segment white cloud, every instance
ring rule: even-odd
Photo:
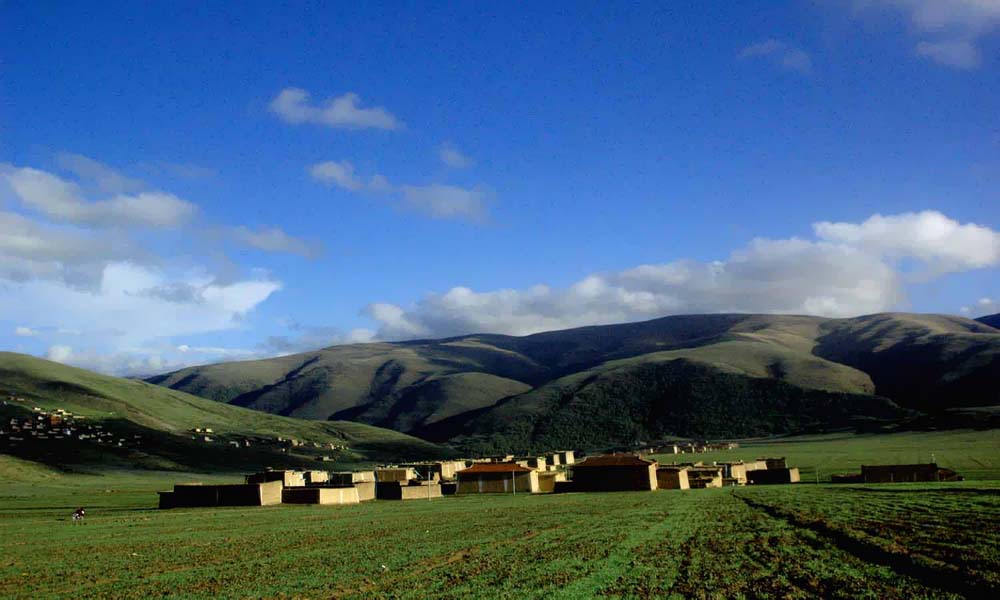
[[[445,219],[458,219],[473,222],[479,222],[485,220],[487,212],[487,204],[489,193],[481,189],[472,189],[438,183],[421,186],[405,185],[401,187],[405,205],[419,212],[434,218]]]
[[[347,93],[331,99],[320,105],[310,105],[310,94],[305,90],[297,88],[285,88],[273,99],[269,107],[271,111],[284,121],[295,124],[312,123],[336,128],[355,129],[365,129],[370,128],[388,130],[394,130],[400,128],[402,124],[398,119],[382,107],[363,108],[359,107],[360,97],[354,93]]]
[[[293,321],[289,321],[284,324],[295,335],[270,336],[261,345],[259,351],[264,356],[285,355],[314,350],[335,345],[345,344],[362,343],[373,341],[376,332],[365,328],[356,328],[346,332],[339,327],[306,325]]]
[[[812,71],[812,64],[810,56],[803,50],[780,40],[773,39],[750,45],[742,49],[738,55],[742,58],[765,58],[785,69],[809,75]]]
[[[839,317],[885,311],[899,306],[905,299],[904,279],[894,264],[901,259],[919,261],[934,269],[965,270],[997,265],[995,243],[998,233],[977,225],[962,225],[935,212],[882,216],[877,215],[861,223],[816,223],[817,239],[755,239],[746,247],[731,253],[725,260],[710,262],[680,260],[658,265],[643,265],[622,271],[592,274],[563,289],[540,285],[521,290],[509,289],[480,292],[459,286],[440,294],[431,294],[409,308],[387,303],[371,304],[366,314],[379,324],[378,338],[387,339],[448,336],[479,332],[521,335],[542,331],[602,323],[625,322],[673,314],[738,312],[806,314]]]
[[[265,279],[252,279],[222,284],[200,273],[171,275],[163,271],[126,263],[114,262],[104,267],[98,288],[93,290],[73,288],[57,281],[8,282],[0,299],[0,314],[13,321],[45,323],[46,327],[58,331],[79,329],[97,345],[114,350],[147,346],[156,340],[233,329],[241,326],[242,318],[281,288],[281,282]],[[164,289],[182,286],[188,288],[188,293],[173,295],[162,293]]]
[[[128,177],[100,162],[82,155],[62,152],[56,155],[56,160],[60,167],[73,173],[82,179],[93,181],[101,191],[115,194],[139,191],[146,187],[143,181]]]
[[[939,42],[919,42],[916,46],[917,54],[931,59],[943,65],[964,69],[974,69],[980,65],[980,52],[968,40],[947,40]]]
[[[316,257],[322,253],[321,244],[308,242],[290,235],[279,228],[264,226],[257,230],[253,230],[244,226],[239,226],[231,230],[232,237],[239,243],[268,252],[293,254],[309,258]]]
[[[14,334],[19,337],[33,337],[38,335],[38,332],[28,327],[23,326],[19,326],[15,328]]]
[[[454,168],[467,168],[474,164],[472,159],[462,153],[457,147],[450,143],[444,143],[439,149],[439,157],[442,162],[448,166]]]
[[[118,194],[110,198],[95,202],[88,202],[83,198],[77,185],[44,171],[31,168],[15,168],[7,166],[0,170],[0,175],[25,206],[51,219],[63,222],[103,226],[138,226],[168,228],[176,227],[190,220],[197,211],[196,206],[171,194],[160,192],[141,192],[134,195]]]
[[[46,356],[47,359],[55,362],[63,363],[67,363],[72,356],[72,349],[70,346],[62,345],[53,345],[48,350]]]
[[[349,161],[326,161],[312,165],[309,169],[311,176],[318,181],[327,184],[337,186],[350,191],[359,191],[365,188],[366,184],[356,175],[354,166]]]
[[[983,297],[976,301],[973,305],[961,307],[961,313],[975,317],[1000,313],[1000,300],[987,297]]]
[[[918,55],[946,66],[963,69],[974,69],[981,63],[980,51],[975,45],[978,39],[1000,27],[1000,3],[995,0],[858,0],[855,5],[861,10],[885,9],[903,14],[916,34],[921,38],[913,49]]]
[[[863,248],[891,258],[917,258],[935,271],[955,271],[987,267],[1000,264],[1000,234],[987,227],[970,223],[962,224],[936,211],[923,211],[918,213],[906,213],[888,216],[876,214],[861,223],[841,223],[821,222],[814,225],[815,235],[825,240],[844,243]]]
[[[394,197],[402,208],[406,208],[433,218],[464,220],[470,222],[482,222],[487,219],[488,205],[491,193],[481,188],[471,188],[435,183],[424,185],[394,185],[383,175],[375,174],[366,181],[357,174],[353,165],[347,161],[326,161],[309,166],[309,173],[316,180],[327,185],[333,185],[352,192],[361,192]]]

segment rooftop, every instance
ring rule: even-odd
[[[588,457],[585,461],[572,465],[574,469],[592,467],[629,466],[641,466],[646,467],[650,465],[656,464],[655,461],[649,461],[642,459],[635,455],[631,454],[614,454],[610,455]]]
[[[514,463],[476,463],[471,467],[457,472],[457,474],[497,473],[530,472],[533,470]]]

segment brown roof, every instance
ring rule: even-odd
[[[583,462],[573,464],[571,468],[602,467],[625,466],[637,466],[648,467],[649,465],[656,464],[655,461],[648,461],[631,454],[615,454],[609,455],[589,457]]]
[[[525,472],[530,472],[533,470],[514,463],[476,463],[471,467],[457,472],[456,474],[500,473]]]

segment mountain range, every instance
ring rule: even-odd
[[[529,450],[554,446],[605,447],[667,437],[740,437],[870,425],[956,409],[1000,405],[1000,332],[996,315],[977,320],[941,315],[887,313],[844,319],[803,316],[736,314],[682,315],[635,323],[586,327],[521,336],[475,334],[444,339],[346,345],[275,358],[192,367],[150,378],[147,382],[236,406],[303,419],[351,421],[394,430],[472,451]]]

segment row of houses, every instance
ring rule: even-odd
[[[923,463],[919,464],[873,465],[862,465],[860,474],[836,474],[831,477],[832,483],[894,483],[917,482],[939,482],[962,481],[963,477],[952,470],[939,467],[936,463]]]

